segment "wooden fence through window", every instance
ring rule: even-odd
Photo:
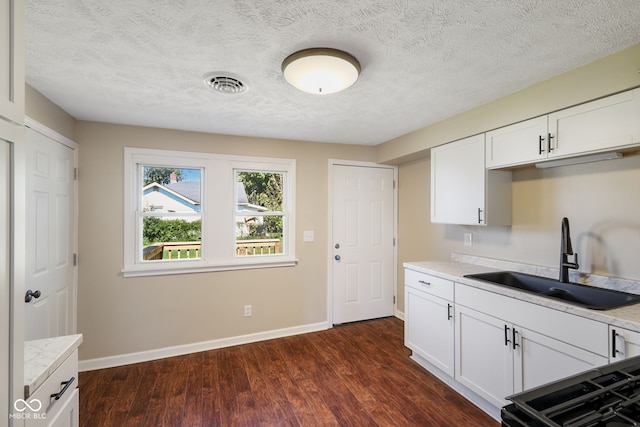
[[[200,242],[166,242],[164,243],[158,243],[144,248],[143,253],[143,260],[158,260],[195,259],[200,258],[200,252],[201,246]],[[281,243],[279,239],[256,239],[254,240],[242,240],[236,241],[236,256],[268,255],[281,253]]]

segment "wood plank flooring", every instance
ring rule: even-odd
[[[189,426],[484,426],[499,426],[497,422],[408,358],[411,352],[403,346],[403,322],[394,317],[340,326],[324,331],[119,367],[79,373],[80,426]]]

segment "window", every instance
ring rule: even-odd
[[[125,240],[123,273],[124,277],[295,265],[293,199],[295,178],[295,160],[247,157],[132,148],[125,148]]]
[[[237,187],[235,220],[236,228],[236,256],[243,256],[282,255],[283,245],[283,229],[284,225],[283,198],[283,185],[286,174],[281,172],[275,172],[236,170],[235,174]]]

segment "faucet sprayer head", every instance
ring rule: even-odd
[[[562,246],[563,252],[569,255],[573,255],[572,243],[571,245],[570,229],[569,222],[568,218],[564,217],[562,221]]]

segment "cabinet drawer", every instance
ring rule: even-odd
[[[405,269],[405,285],[418,289],[447,300],[453,301],[454,293],[454,285],[453,281],[408,269]]]
[[[51,420],[58,416],[59,411],[68,404],[69,399],[73,397],[74,391],[78,386],[78,353],[76,349],[49,377],[30,397],[25,400],[32,402],[31,407],[38,404],[32,400],[37,399],[41,404],[41,410],[35,411],[36,419],[28,420],[27,426],[47,426]],[[65,386],[64,384],[73,378],[73,380],[69,385],[64,393],[57,400],[51,396],[60,393]]]

